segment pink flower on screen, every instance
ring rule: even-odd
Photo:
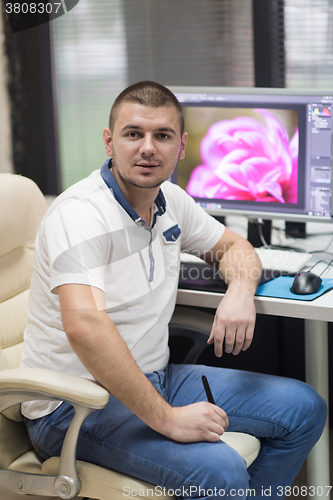
[[[201,156],[204,163],[194,168],[185,191],[196,197],[235,200],[250,200],[266,202],[297,203],[298,143],[298,129],[296,129],[291,141],[284,126],[272,113],[265,109],[255,109],[264,117],[265,126],[255,119],[250,117],[238,117],[232,120],[226,120],[217,122],[211,126],[201,143]]]

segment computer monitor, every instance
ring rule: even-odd
[[[256,219],[271,219],[282,218],[286,220],[303,222],[312,221],[327,222],[332,220],[332,133],[333,91],[250,88],[219,88],[171,87],[185,111],[185,128],[189,135],[185,159],[180,161],[172,180],[184,188],[206,211],[215,216],[237,214]]]

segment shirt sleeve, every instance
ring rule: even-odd
[[[91,204],[79,199],[73,199],[57,206],[50,214],[45,222],[45,232],[50,269],[50,288],[53,293],[57,293],[57,287],[63,284],[83,284],[97,287],[105,291],[104,284],[105,267],[109,260],[111,253],[111,235],[97,209]]]

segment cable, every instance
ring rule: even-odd
[[[328,236],[333,234],[332,231],[330,231],[328,232],[308,233],[307,232],[305,238],[301,238],[303,239],[320,236]],[[276,226],[272,226],[272,229],[276,231],[283,232],[285,232],[285,228]]]
[[[333,261],[333,259],[331,259],[331,261],[327,264],[327,262],[324,260],[320,260],[313,265],[307,272],[311,272],[313,268],[317,266],[318,264],[323,262],[327,265],[326,268],[318,275],[320,276],[332,265]]]
[[[274,249],[274,248],[279,249],[292,250],[298,252],[304,252],[304,249],[302,249],[295,247],[279,245],[268,245],[264,237],[263,232],[264,221],[260,218],[251,222],[258,224],[258,231],[259,237],[264,247]],[[328,233],[319,233],[311,235],[307,235],[307,237],[311,236],[310,237],[326,235],[332,235],[332,237],[329,242],[325,249],[320,250],[308,251],[307,253],[313,254],[318,253],[326,253],[328,249],[331,245],[333,241],[333,237],[332,231]],[[274,230],[284,231],[284,229],[276,227],[273,227]]]
[[[315,253],[323,253],[327,252],[328,249],[331,245],[333,241],[333,235],[332,237],[329,242],[329,243],[325,249],[323,250],[317,250],[309,252],[310,253],[314,254]]]
[[[302,249],[285,245],[268,245],[264,237],[263,232],[264,221],[261,218],[254,222],[258,225],[258,231],[260,239],[262,243],[265,248],[276,249],[287,250],[291,250],[297,252],[304,252],[304,249]]]
[[[332,232],[329,232],[325,233],[319,233],[307,234],[306,238],[311,237],[331,235],[332,236],[328,244],[325,249],[309,251],[307,252],[311,254],[320,253],[329,253],[331,252],[327,252],[333,241],[333,236]],[[273,227],[273,229],[279,231],[283,232],[286,231],[282,228],[277,227]],[[293,248],[296,251],[305,251],[297,248]],[[291,248],[293,247],[278,247],[281,248]],[[259,232],[260,234],[260,230],[259,228]]]
[[[268,245],[263,235],[263,229],[262,229],[264,225],[264,221],[261,219],[257,219],[256,224],[257,222],[258,228],[259,237],[264,247],[268,248],[271,246],[269,245]]]

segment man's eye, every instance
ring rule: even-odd
[[[138,136],[137,132],[128,132],[127,136],[130,138],[136,138]]]
[[[158,137],[163,140],[165,140],[171,137],[169,136],[171,135],[164,133],[160,133]]]

